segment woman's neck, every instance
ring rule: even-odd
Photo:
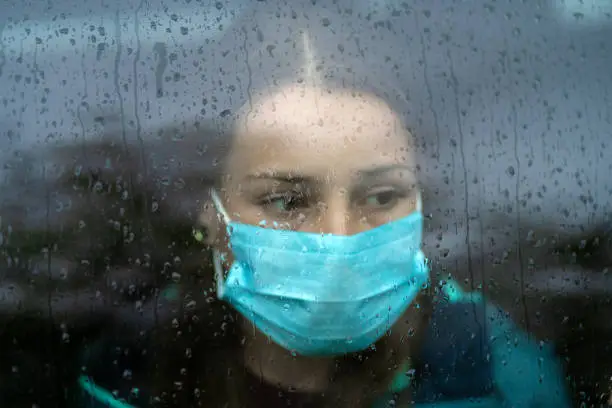
[[[245,319],[241,319],[241,326],[245,335],[244,356],[244,364],[251,374],[270,384],[287,390],[307,392],[322,392],[328,388],[334,369],[334,360],[330,358],[310,358],[292,355],[289,351],[274,343],[265,335],[257,330],[252,324]]]

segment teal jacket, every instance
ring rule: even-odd
[[[443,298],[455,315],[448,318],[448,322],[444,322],[445,308],[439,308],[438,319],[439,327],[431,332],[429,345],[431,366],[437,370],[422,385],[413,384],[416,390],[415,407],[422,408],[563,408],[571,406],[561,366],[555,355],[552,345],[531,338],[514,324],[501,309],[484,301],[478,293],[464,293],[455,282],[449,281],[443,287]],[[84,395],[84,408],[134,408],[127,403],[117,399],[108,391],[99,387],[86,377],[81,377],[79,383]],[[393,396],[407,389],[410,384],[410,376],[401,373],[391,385],[388,393],[373,408],[397,407]],[[464,336],[454,336],[452,331],[461,332]],[[469,350],[466,354],[463,349]]]
[[[416,406],[420,408],[475,408],[479,407],[494,408],[548,408],[560,408],[571,407],[571,402],[567,388],[562,367],[555,354],[553,345],[539,341],[529,336],[516,326],[503,310],[485,301],[479,293],[464,293],[456,282],[450,281],[443,286],[444,297],[449,304],[462,305],[463,315],[458,317],[458,324],[465,326],[475,325],[483,338],[474,338],[472,343],[480,344],[480,339],[486,343],[484,359],[490,373],[490,387],[476,387],[468,382],[475,378],[482,380],[482,367],[478,368],[477,359],[452,373],[452,368],[458,365],[448,365],[441,381],[469,384],[467,388],[472,388],[475,395],[469,396],[463,395],[459,398],[452,398],[452,386],[449,395],[434,394],[420,400],[417,392]],[[381,399],[375,408],[393,407],[393,393],[399,393],[409,385],[408,376],[398,376],[391,387],[388,395]],[[444,354],[459,360],[467,359],[465,355]],[[480,313],[480,323],[473,318]],[[479,371],[472,375],[469,370]]]

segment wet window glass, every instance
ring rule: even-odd
[[[485,1],[455,2],[443,0],[226,1],[5,0],[0,6],[0,399],[2,407],[267,407],[583,407],[612,405],[612,134],[612,0]]]

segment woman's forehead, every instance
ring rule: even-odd
[[[400,164],[412,164],[412,155],[408,148],[411,136],[404,128],[398,115],[383,101],[372,95],[338,91],[329,92],[320,89],[294,86],[263,98],[243,110],[239,116],[227,169],[228,173],[251,173],[265,171],[288,171],[295,170],[316,172],[333,167],[336,171],[351,170],[379,165]]]
[[[315,125],[320,126],[320,121],[345,124],[357,121],[383,123],[392,123],[398,119],[397,115],[385,101],[371,94],[352,92],[348,90],[337,89],[329,90],[317,87],[301,85],[291,85],[282,88],[276,92],[256,99],[254,103],[245,105],[239,114],[238,129],[243,129],[247,126],[259,126],[282,125],[304,127]]]

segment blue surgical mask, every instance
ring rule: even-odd
[[[222,269],[220,252],[214,253],[218,296],[229,303],[276,343],[286,349],[301,355],[312,356],[336,355],[364,350],[381,338],[403,314],[429,280],[429,273],[421,247],[423,220],[419,201],[418,210],[406,217],[354,235],[346,236],[274,229],[240,223],[230,219],[216,192],[211,191],[214,204],[227,225],[230,245],[234,258],[226,279]]]

